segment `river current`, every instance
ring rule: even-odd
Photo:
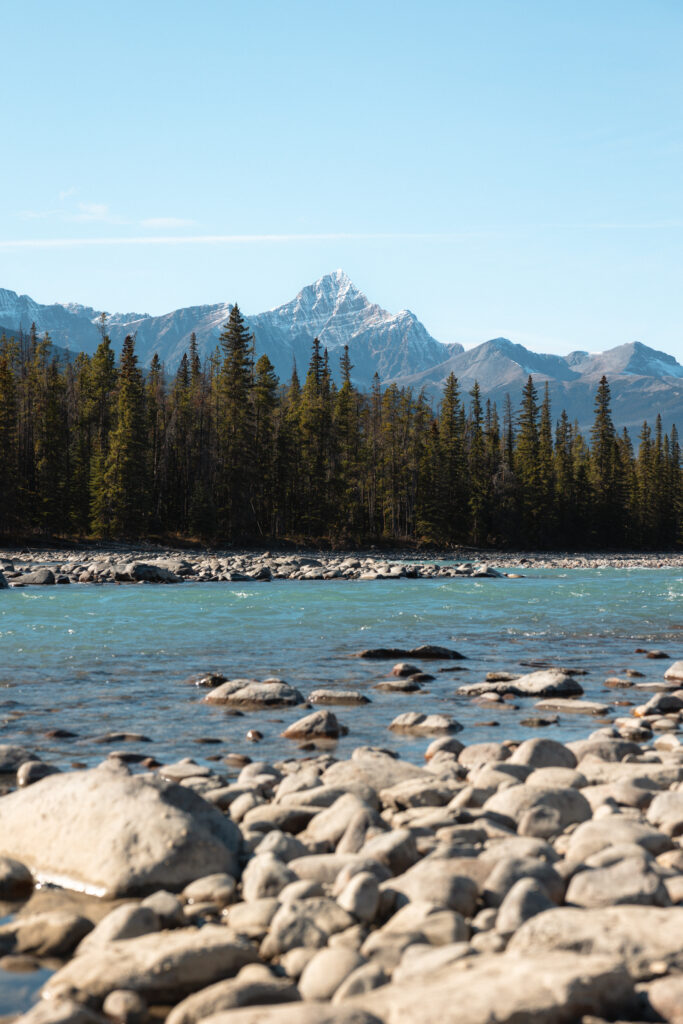
[[[57,766],[98,763],[112,747],[100,742],[105,733],[141,733],[150,740],[115,745],[168,762],[190,755],[200,762],[234,750],[268,760],[298,753],[297,745],[280,737],[287,724],[304,714],[302,708],[229,714],[225,709],[200,703],[205,691],[182,683],[192,672],[219,670],[228,678],[278,676],[308,694],[315,688],[359,688],[371,699],[370,705],[333,708],[350,733],[337,746],[341,754],[360,744],[386,745],[419,762],[428,741],[395,735],[387,727],[402,711],[449,713],[465,727],[458,737],[466,743],[540,734],[521,722],[534,714],[533,699],[485,708],[456,693],[459,684],[482,681],[489,670],[527,672],[544,663],[587,670],[580,678],[587,699],[643,701],[649,694],[604,688],[605,678],[636,668],[645,675],[634,683],[659,680],[668,664],[634,653],[638,647],[663,649],[672,659],[683,658],[683,571],[658,569],[526,570],[524,580],[482,579],[367,581],[277,581],[270,583],[185,583],[179,586],[76,585],[9,590],[0,593],[0,743],[19,743]],[[421,667],[435,676],[419,693],[385,694],[372,688],[390,673],[392,662],[365,661],[351,656],[363,648],[383,646],[410,647],[429,643],[451,646],[467,657],[463,662],[424,662]],[[547,734],[565,740],[582,736],[600,723],[577,714],[563,714]],[[45,734],[56,727],[77,734],[72,738],[50,739]],[[245,740],[250,727],[264,734],[258,745]],[[614,709],[628,715],[628,706]]]

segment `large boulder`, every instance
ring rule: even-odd
[[[573,1024],[587,1013],[606,1015],[628,1012],[634,1004],[633,984],[625,968],[614,958],[551,954],[530,957],[482,955],[460,959],[433,973],[401,983],[390,984],[345,1002],[345,1007],[357,1006],[376,1014],[386,1024],[412,1024],[417,1021],[455,1021],[459,1024],[481,1024],[487,1020],[500,1024]]]
[[[9,585],[5,577],[1,571],[0,573],[0,589],[8,589]]]
[[[161,565],[139,562],[133,562],[114,566],[114,577],[117,582],[141,582],[164,583],[177,583],[182,582],[181,577],[177,576],[171,569]]]
[[[527,957],[533,957],[546,952],[578,953],[586,957],[593,955],[616,957],[623,961],[633,976],[648,977],[652,971],[651,965],[660,961],[679,971],[683,968],[683,907],[664,908],[632,905],[621,905],[612,907],[586,909],[560,907],[540,913],[524,923],[510,940],[508,951]]]
[[[101,1002],[112,991],[122,989],[136,992],[157,1002],[172,1002],[213,983],[234,976],[244,965],[257,959],[256,950],[247,939],[238,937],[225,926],[207,925],[202,928],[185,928],[114,941],[76,956],[50,978],[43,990],[45,998],[60,998],[77,993],[83,1002]]]
[[[683,682],[683,661],[676,661],[665,671],[664,676],[665,679],[671,681],[679,681]]]
[[[57,582],[52,570],[45,568],[41,568],[23,575],[14,581],[14,586],[37,585],[53,585]]]
[[[150,892],[160,889],[178,891],[196,878],[222,871],[238,877],[240,834],[237,826],[190,789],[155,778],[129,775],[125,770],[101,768],[49,776],[29,787],[0,797],[0,853],[17,859],[31,870],[36,879],[110,898]]]

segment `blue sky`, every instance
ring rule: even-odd
[[[438,339],[471,345],[502,334],[540,351],[598,350],[636,339],[683,358],[683,63],[683,4],[678,0],[541,0],[306,2],[295,0],[123,0],[107,5],[75,0],[1,3],[3,31],[2,85],[3,169],[0,196],[0,284],[44,301],[79,301],[110,310],[160,313],[180,306],[236,299],[248,313],[275,306],[327,271],[342,267],[368,296],[391,310],[410,307]]]

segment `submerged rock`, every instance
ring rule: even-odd
[[[681,681],[683,684],[683,661],[675,661],[665,672],[663,677],[667,680],[676,681]]]
[[[11,858],[0,856],[0,900],[7,901],[20,900],[29,896],[33,888],[33,879],[31,873],[25,865]]]
[[[293,739],[336,739],[348,733],[348,729],[340,723],[334,714],[330,711],[322,710],[313,713],[293,723],[281,734],[284,738]]]
[[[426,715],[414,712],[407,712],[396,717],[391,723],[389,728],[394,731],[411,733],[417,735],[430,735],[447,734],[459,731],[464,727],[448,715],[436,714]]]
[[[203,702],[211,704],[224,704],[247,710],[262,708],[293,706],[304,702],[304,697],[299,691],[280,680],[267,680],[263,682],[247,679],[234,679],[226,682],[213,689],[203,698]]]
[[[22,764],[36,760],[35,755],[23,747],[13,744],[0,744],[0,775],[5,774],[14,774]]]
[[[314,691],[309,695],[308,700],[310,704],[342,705],[360,705],[370,703],[370,700],[359,691],[355,690],[318,689]]]
[[[390,648],[373,648],[364,650],[355,654],[354,657],[369,659],[382,660],[394,659],[399,660],[410,658],[414,658],[418,660],[464,660],[464,655],[455,650],[435,645],[422,645],[412,649]]]
[[[517,696],[575,696],[583,694],[583,689],[573,676],[557,669],[546,669],[537,671],[520,676],[515,679],[496,682],[486,682],[474,684],[466,684],[459,687],[458,692],[468,696],[475,696],[485,693],[511,694]]]
[[[79,943],[92,929],[92,922],[83,916],[64,910],[58,910],[17,917],[0,927],[0,955],[15,953],[30,953],[40,956],[49,956],[62,957],[70,955]]]

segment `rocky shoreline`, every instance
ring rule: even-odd
[[[519,573],[504,573],[486,564],[465,563],[444,565],[365,556],[297,555],[276,555],[266,552],[259,554],[227,554],[197,557],[185,555],[145,556],[144,560],[131,553],[99,553],[93,558],[93,552],[70,553],[56,552],[8,556],[0,551],[0,586],[21,587],[26,586],[83,583],[149,583],[214,582],[269,582],[275,580],[377,580],[463,577],[482,578],[519,577]]]
[[[95,769],[58,772],[18,746],[0,746],[0,900],[0,986],[18,971],[49,967],[38,1004],[18,1019],[23,1024],[140,1024],[165,1017],[169,1024],[401,1024],[440,1020],[462,1024],[555,1024],[606,1020],[683,1022],[683,662],[662,662],[661,680],[628,715],[567,744],[548,738],[461,744],[455,723],[404,715],[391,728],[426,736],[423,765],[411,764],[383,747],[357,747],[348,759],[336,759],[334,742],[344,725],[326,708],[308,713],[286,730],[301,745],[294,756],[275,763],[221,750],[204,765],[186,757],[173,764],[139,764],[116,751]],[[302,696],[279,680],[232,680],[202,676],[188,681],[206,689],[206,699],[242,709],[298,705]],[[581,690],[571,669],[489,678],[469,695],[496,700],[511,694],[573,700]],[[438,657],[438,648],[362,653],[366,656]]]
[[[142,547],[117,546],[107,549],[100,547],[73,549],[0,549],[0,587],[84,583],[264,582],[279,580],[362,580],[484,578],[520,578],[527,569],[664,568],[683,568],[683,552],[655,553],[586,554],[485,551],[446,552],[437,557],[422,558],[414,552],[396,551],[386,554],[363,552],[340,553],[320,552],[189,551]]]

